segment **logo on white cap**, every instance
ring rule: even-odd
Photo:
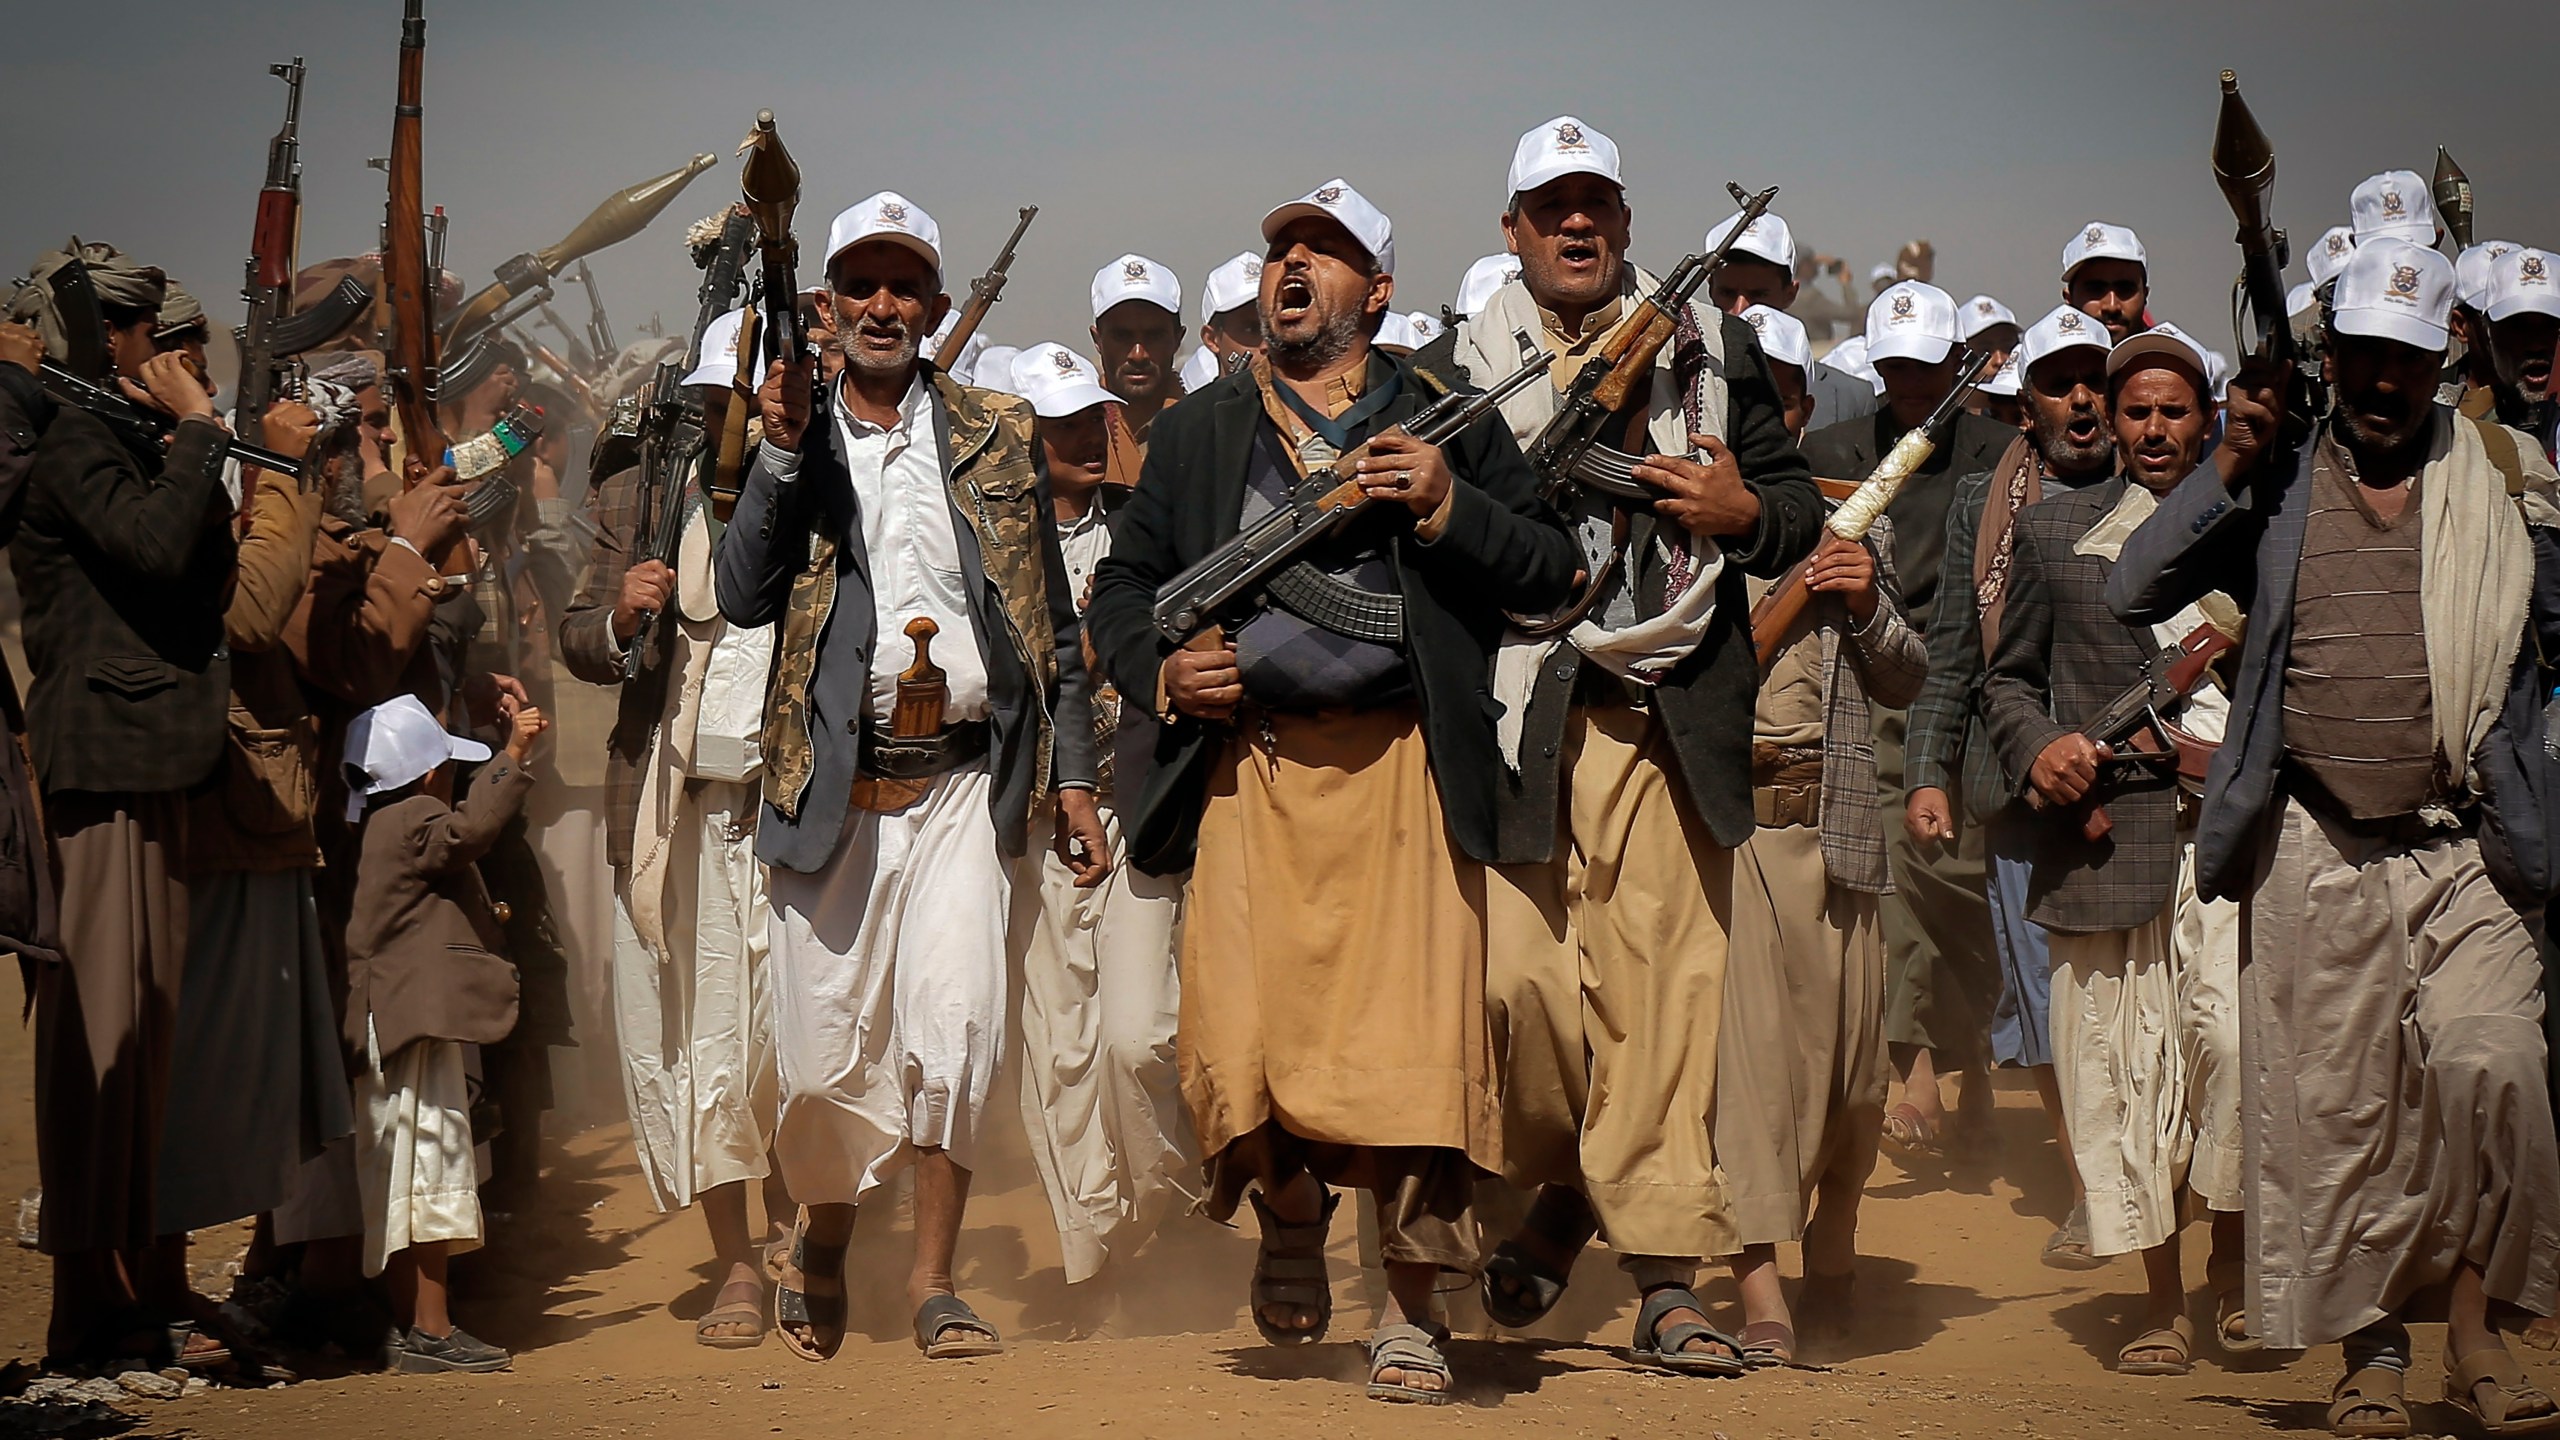
[[[1898,323],[1912,318],[1915,308],[1915,301],[1913,296],[1907,293],[1898,293],[1891,297],[1893,320]]]
[[[2057,329],[2066,334],[2077,334],[2085,332],[2086,324],[2082,312],[2074,308],[2059,319]]]
[[[1338,184],[1328,184],[1311,193],[1311,200],[1320,205],[1330,205],[1340,202],[1346,187]]]
[[[1557,147],[1566,150],[1586,151],[1590,148],[1585,140],[1580,125],[1568,119],[1555,127],[1555,136]]]
[[[2106,232],[2102,225],[2092,224],[2085,233],[2084,240],[2085,244],[2092,247],[2104,244],[2106,237]]]
[[[1074,375],[1078,368],[1075,356],[1061,348],[1052,355],[1053,366],[1061,375]]]
[[[1132,282],[1144,282],[1149,274],[1144,260],[1131,259],[1123,263],[1122,271],[1124,278]]]

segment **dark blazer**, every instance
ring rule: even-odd
[[[2306,442],[2294,455],[2263,463],[2234,490],[2210,464],[2190,475],[2128,541],[2106,588],[2109,606],[2131,623],[2165,620],[2206,591],[2220,589],[2243,601],[2248,621],[2233,689],[2229,729],[2210,766],[2197,833],[2197,884],[2207,898],[2242,898],[2251,884],[2263,835],[2274,812],[2283,750],[2282,705],[2298,567],[2306,531],[2314,447]],[[2516,744],[2518,725],[2538,725],[2541,705],[2532,693],[2532,645],[2527,646],[2501,722],[2488,739],[2483,766],[2493,792],[2484,798],[2490,827],[2517,838],[2551,836],[2555,820],[2535,736]],[[2536,532],[2537,576],[2532,621],[2546,640],[2557,597],[2541,581],[2551,572],[2548,537]],[[2554,879],[2547,854],[2525,876],[2501,872],[2507,856],[2484,846],[2501,884],[2547,893]],[[2450,407],[2436,406],[2430,458],[2444,453],[2460,420]]]
[[[1724,378],[1728,395],[1723,437],[1763,512],[1751,536],[1724,541],[1727,563],[1719,578],[1716,607],[1700,645],[1657,686],[1650,700],[1664,723],[1683,784],[1715,844],[1739,847],[1757,828],[1750,781],[1752,720],[1760,674],[1748,627],[1747,574],[1773,579],[1812,551],[1826,510],[1804,460],[1786,429],[1779,398],[1752,329],[1739,319],[1723,317]],[[1553,858],[1565,793],[1561,758],[1576,676],[1585,661],[1569,645],[1557,647],[1538,677],[1522,727],[1519,773],[1507,779],[1501,811],[1501,861],[1535,864]],[[1630,512],[1628,551],[1638,615],[1656,617],[1664,609],[1666,568],[1655,538],[1658,519],[1649,512]]]
[[[62,406],[39,439],[11,560],[24,606],[24,639],[31,672],[27,710],[38,779],[45,791],[148,792],[186,789],[211,776],[222,755],[231,682],[223,612],[237,552],[220,468],[225,436],[211,421],[178,424],[164,457],[140,456],[91,414]]]
[[[2056,739],[2089,723],[2125,690],[2141,682],[2157,648],[2147,626],[2129,626],[2106,607],[2105,590],[2109,561],[2073,552],[2075,543],[2113,508],[2129,482],[2120,476],[2084,488],[2050,495],[2018,513],[2003,622],[1983,682],[1982,701],[1989,737],[2023,800],[2034,760]],[[2087,806],[2015,812],[2034,835],[2029,919],[2053,931],[2080,934],[2134,929],[2157,916],[2173,897],[2178,857],[2176,780],[2160,766],[2108,765],[2094,794],[2114,823],[2109,835],[2092,843],[2081,832]]]
[[[608,863],[620,870],[631,865],[645,762],[665,707],[675,626],[662,623],[634,639],[642,648],[637,674],[626,681],[626,649],[612,634],[611,622],[625,576],[641,560],[635,556],[643,510],[640,469],[632,466],[603,479],[592,488],[588,513],[595,537],[584,579],[557,628],[558,653],[572,676],[592,684],[619,687],[616,720],[607,738]]]
[[[1048,491],[1036,474],[1029,407],[1014,397],[957,385],[927,369],[946,423],[939,438],[963,580],[989,684],[991,812],[1004,853],[1023,854],[1032,807],[1054,787],[1095,783],[1096,756],[1077,611],[1057,544]],[[748,473],[740,500],[716,547],[715,578],[720,610],[733,626],[779,624],[777,669],[785,679],[798,667],[806,713],[810,770],[795,808],[778,806],[776,792],[793,757],[771,742],[756,853],[766,863],[807,874],[825,867],[845,832],[850,789],[857,776],[860,720],[866,712],[878,621],[855,496],[831,411],[812,417],[792,480],[778,479],[761,449]],[[835,599],[816,630],[814,661],[792,653],[794,581],[810,566],[812,537],[835,537]],[[1035,547],[1046,596],[1006,596],[991,577],[977,529],[958,507],[964,493],[1009,543]],[[1055,681],[1043,684],[1017,639],[1012,607],[1044,600],[1052,632]],[[785,711],[785,685],[777,682],[774,709]]]
[[[519,978],[477,864],[521,811],[533,779],[503,752],[481,767],[460,810],[422,793],[377,809],[363,820],[347,940],[349,985],[344,1037],[354,1054],[364,1054],[366,1019],[371,1016],[378,1050],[385,1061],[418,1038],[494,1045],[510,1036],[517,1022]]]
[[[1946,442],[1908,479],[1885,512],[1894,519],[1895,569],[1904,587],[1905,610],[1924,633],[1929,630],[1939,586],[1947,518],[1959,481],[1990,469],[2018,434],[2017,428],[1969,411],[1959,416]],[[1830,424],[1807,435],[1801,448],[1812,475],[1855,482],[1865,479],[1904,433],[1885,409],[1869,415]]]
[[[1496,857],[1496,780],[1502,769],[1496,738],[1490,662],[1505,625],[1502,609],[1537,613],[1561,603],[1579,566],[1576,544],[1537,496],[1537,482],[1500,415],[1489,413],[1443,448],[1457,479],[1446,529],[1429,545],[1412,536],[1410,519],[1378,511],[1378,524],[1395,526],[1388,551],[1403,599],[1408,652],[1434,777],[1451,834],[1461,851],[1480,861]],[[1113,522],[1113,553],[1100,563],[1086,620],[1103,664],[1125,697],[1155,697],[1163,662],[1173,648],[1152,623],[1155,590],[1240,529],[1251,445],[1263,415],[1260,391],[1249,371],[1216,380],[1157,416],[1140,484]],[[1228,730],[1185,717],[1159,730],[1151,772],[1135,797],[1120,795],[1133,861],[1148,874],[1170,874],[1190,867],[1214,763]],[[1412,415],[1433,393],[1401,362],[1401,389],[1374,423],[1379,431]]]
[[[59,961],[59,914],[51,857],[37,802],[36,780],[21,747],[26,737],[26,721],[17,678],[5,661],[0,659],[0,737],[0,949],[20,954],[23,964]],[[0,543],[14,535],[34,463],[39,436],[58,409],[29,375],[14,365],[0,364]]]

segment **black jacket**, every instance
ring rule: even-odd
[[[1410,519],[1381,514],[1396,527],[1389,551],[1403,599],[1408,652],[1435,782],[1453,841],[1473,859],[1495,858],[1498,757],[1490,666],[1505,623],[1501,610],[1542,611],[1562,602],[1578,566],[1575,543],[1537,496],[1536,480],[1498,414],[1488,414],[1443,448],[1458,481],[1446,530],[1429,545],[1412,536]],[[1140,484],[1113,521],[1113,551],[1098,567],[1085,623],[1107,672],[1134,703],[1153,703],[1163,662],[1172,649],[1151,620],[1156,590],[1240,529],[1251,445],[1263,419],[1260,392],[1251,374],[1240,371],[1178,402],[1155,420]],[[1132,861],[1149,874],[1169,874],[1190,867],[1214,763],[1227,729],[1184,718],[1159,730],[1150,773],[1133,799],[1124,787],[1121,797]],[[1433,393],[1399,361],[1401,392],[1372,423],[1373,433],[1412,415]]]
[[[230,662],[224,632],[225,592],[236,564],[237,546],[220,471],[224,434],[211,422],[188,420],[177,427],[163,458],[140,457],[94,416],[65,406],[39,439],[11,559],[24,604],[24,640],[31,672],[27,712],[38,779],[44,791],[152,792],[186,789],[211,776],[222,755],[230,694]]]
[[[1812,551],[1826,509],[1785,423],[1777,392],[1752,328],[1738,319],[1724,316],[1722,342],[1728,399],[1723,435],[1744,478],[1761,503],[1762,517],[1751,537],[1723,540],[1726,559],[1710,624],[1699,646],[1658,685],[1649,699],[1665,726],[1685,789],[1716,845],[1738,848],[1757,828],[1751,793],[1751,744],[1759,669],[1747,626],[1751,605],[1745,575],[1775,578]],[[1536,679],[1522,729],[1519,773],[1504,777],[1500,861],[1537,864],[1553,858],[1566,798],[1562,754],[1577,674],[1586,662],[1568,645],[1558,646]],[[1655,540],[1657,516],[1631,511],[1627,550],[1638,615],[1653,618],[1665,609],[1665,563]]]
[[[1992,468],[2019,433],[2016,427],[1968,411],[1959,416],[1945,443],[1909,479],[1885,511],[1893,520],[1895,574],[1903,585],[1906,611],[1925,634],[1934,610],[1949,510],[1959,481]],[[1833,424],[1805,436],[1803,454],[1815,476],[1852,481],[1864,480],[1904,433],[1886,410]]]

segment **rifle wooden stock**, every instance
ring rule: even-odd
[[[1648,299],[1622,323],[1614,344],[1603,343],[1600,362],[1611,367],[1593,393],[1600,405],[1613,414],[1622,410],[1637,387],[1648,379],[1659,353],[1676,332],[1676,317],[1659,309]]]
[[[972,283],[969,299],[964,303],[953,329],[936,351],[938,357],[959,357],[996,302],[1001,298],[1018,245],[1039,209],[1034,204],[1019,209],[1017,224],[990,268]]]

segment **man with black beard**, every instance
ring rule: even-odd
[[[1920,845],[1899,827],[1887,827],[1893,890],[1880,901],[1889,975],[1886,1035],[1905,1080],[1905,1100],[1890,1115],[1885,1137],[1907,1151],[1939,1152],[1942,1111],[1937,1098],[1938,1056],[1960,1069],[1976,1069],[1997,988],[1990,920],[1984,896],[1984,849],[1978,828],[1967,826],[1935,850]],[[1815,475],[1853,481],[1865,478],[1908,430],[1922,423],[1958,382],[1958,318],[1952,296],[1922,281],[1891,284],[1870,304],[1864,338],[1885,388],[1881,410],[1817,430],[1804,441],[1804,455]],[[1968,412],[1959,416],[1946,440],[1906,483],[1886,512],[1892,521],[1890,563],[1912,623],[1930,632],[1944,579],[1956,573],[1942,561],[1950,507],[1959,480],[1988,471],[2018,435],[2016,429]],[[1874,735],[1882,802],[1890,815],[1907,806],[1904,711],[1878,706]]]
[[[1745,635],[1746,574],[1772,580],[1817,546],[1866,562],[1864,549],[1820,532],[1820,501],[1789,434],[1777,388],[1750,324],[1693,302],[1626,413],[1608,422],[1607,442],[1645,457],[1634,470],[1662,498],[1632,505],[1568,481],[1557,491],[1593,581],[1577,611],[1508,636],[1493,682],[1515,784],[1506,798],[1503,860],[1488,896],[1494,923],[1487,984],[1504,1084],[1506,1180],[1538,1201],[1487,1264],[1486,1310],[1504,1325],[1530,1325],[1554,1305],[1595,1230],[1616,1251],[1641,1298],[1631,1349],[1647,1363],[1682,1374],[1739,1374],[1745,1344],[1713,1330],[1692,1287],[1700,1260],[1740,1249],[1734,1206],[1708,1127],[1675,1118],[1713,1115],[1736,849],[1755,833],[1751,749],[1757,673]],[[1575,117],[1561,115],[1521,136],[1510,167],[1502,228],[1522,274],[1488,299],[1453,352],[1463,376],[1489,386],[1541,351],[1557,355],[1552,385],[1530,385],[1502,407],[1513,434],[1526,440],[1549,424],[1565,386],[1657,282],[1626,260],[1632,218],[1612,141]]]
[[[2553,393],[2554,348],[2560,348],[2560,262],[2540,249],[2524,248],[2497,257],[2490,263],[2488,283],[2481,296],[2488,379],[2496,420],[2534,438],[2548,457],[2555,454],[2555,422],[2560,420],[2560,402]]]
[[[2104,324],[2112,344],[2149,328],[2147,252],[2135,232],[2126,227],[2093,221],[2075,233],[2062,250],[2062,287],[2063,301]]]
[[[2226,734],[2207,776],[2195,843],[2198,892],[2244,902],[2240,1012],[2250,1328],[2271,1349],[2296,1350],[2344,1340],[2346,1370],[2327,1417],[2335,1434],[2408,1434],[2404,1313],[2420,1296],[2446,1295],[2445,1396],[2497,1435],[2560,1430],[2560,1406],[2524,1377],[2489,1320],[2492,1300],[2548,1316],[2560,1289],[2560,1158],[2546,1086],[2543,981],[2536,948],[2553,822],[2523,766],[2544,765],[2538,671],[2515,664],[2528,635],[2547,653],[2560,633],[2560,611],[2534,573],[2553,521],[2551,466],[2525,444],[2513,465],[2491,427],[2430,402],[2445,358],[2455,267],[2423,242],[2380,235],[2361,243],[2337,279],[2322,364],[2335,404],[2304,443],[2279,442],[2289,375],[2255,366],[2232,384],[2218,462],[2183,481],[2125,543],[2105,598],[2128,623],[2158,624],[2217,587],[2242,600],[2248,619]]]
[[[1399,1320],[1377,1331],[1367,1373],[1371,1398],[1438,1404],[1454,1397],[1432,1293],[1443,1271],[1472,1280],[1478,1261],[1467,1210],[1477,1178],[1501,1168],[1502,1140],[1485,1007],[1485,873],[1496,847],[1497,738],[1484,686],[1505,608],[1536,612],[1562,601],[1578,563],[1505,426],[1488,415],[1440,448],[1395,430],[1446,385],[1371,348],[1394,289],[1390,222],[1339,179],[1269,213],[1259,299],[1267,351],[1160,417],[1142,480],[1119,515],[1086,620],[1121,694],[1148,698],[1164,723],[1151,775],[1125,815],[1131,859],[1153,875],[1195,866],[1180,955],[1179,1069],[1206,1165],[1206,1211],[1223,1222],[1250,1195],[1262,1229],[1249,1313],[1267,1342],[1290,1346],[1319,1340],[1331,1319],[1324,1253],[1337,1185],[1365,1186],[1376,1197],[1382,1257]],[[1212,630],[1179,649],[1152,622],[1156,590],[1366,441],[1357,476],[1369,503],[1274,582],[1275,603],[1231,636]]]

